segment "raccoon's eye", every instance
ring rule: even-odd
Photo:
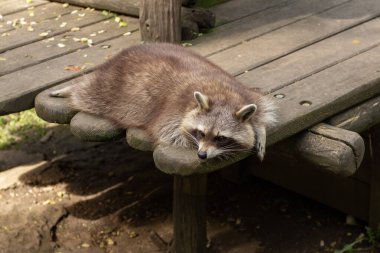
[[[228,140],[228,138],[224,136],[217,136],[213,139],[217,142],[221,142],[219,143],[224,142]]]
[[[196,134],[196,138],[198,139],[203,138],[205,137],[205,133],[200,130],[197,130]]]

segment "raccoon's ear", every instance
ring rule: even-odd
[[[257,109],[257,106],[254,104],[249,104],[242,107],[242,108],[235,113],[236,117],[243,122],[247,121],[248,120],[253,116]]]
[[[199,106],[202,110],[208,110],[209,108],[209,101],[208,97],[200,92],[196,91],[194,92],[194,96]]]

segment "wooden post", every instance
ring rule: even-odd
[[[201,253],[206,252],[207,233],[206,228],[206,200],[207,174],[186,176],[174,175],[173,214],[174,237],[171,249],[171,253]],[[142,40],[148,42],[162,42],[179,43],[181,39],[181,0],[141,0],[140,15],[140,28]]]
[[[171,252],[176,253],[195,253],[193,252],[201,253],[206,252],[207,235],[206,228],[206,198],[207,178],[207,174],[200,175],[183,176],[175,175],[174,178],[174,188],[173,211],[174,235]]]
[[[370,194],[369,218],[369,226],[375,229],[380,225],[380,125],[377,125],[370,130],[370,134],[369,138],[370,142],[370,148],[369,152],[370,152],[371,165]]]
[[[164,42],[179,43],[181,39],[181,0],[141,0],[140,15],[140,27],[141,37],[143,41],[160,42]]]

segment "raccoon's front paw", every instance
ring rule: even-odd
[[[262,161],[263,161],[265,153],[266,139],[266,131],[265,127],[258,127],[256,130],[256,141],[255,148],[257,152],[257,155],[261,162]]]
[[[260,142],[258,143],[257,143],[256,147],[257,151],[257,155],[260,161],[263,161],[265,153],[265,146],[262,146],[264,145]]]

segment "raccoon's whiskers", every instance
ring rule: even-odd
[[[198,149],[199,145],[199,144],[198,140],[185,129],[182,129],[183,133],[187,136],[188,136],[190,140]]]

